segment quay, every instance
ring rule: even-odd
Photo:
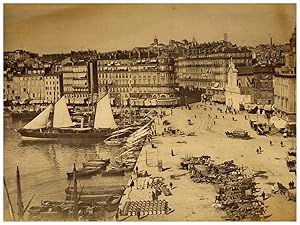
[[[259,188],[266,193],[267,197],[265,204],[267,208],[266,214],[272,215],[264,220],[294,220],[296,213],[296,202],[288,201],[284,196],[271,193],[273,183],[280,182],[287,186],[288,182],[296,179],[295,174],[288,171],[284,160],[288,150],[292,145],[293,139],[289,138],[285,139],[278,135],[268,136],[260,136],[250,129],[248,113],[244,112],[240,114],[233,115],[218,111],[217,108],[226,108],[222,105],[213,105],[196,103],[192,105],[190,110],[181,107],[167,110],[167,116],[155,121],[157,135],[152,138],[151,142],[145,144],[141,151],[133,173],[121,200],[117,220],[122,221],[209,221],[224,221],[225,212],[214,207],[216,192],[214,185],[193,182],[188,171],[180,168],[181,159],[187,156],[196,156],[209,155],[214,163],[221,163],[228,160],[233,160],[244,169],[246,174],[252,175],[257,171],[264,175],[255,178]],[[151,207],[153,186],[149,185],[153,180],[162,182],[171,194],[161,193],[158,197],[158,202],[167,202],[168,210],[157,210]],[[229,129],[243,129],[249,132],[251,140],[237,140],[224,137],[224,132]],[[149,212],[140,212],[139,219],[134,210],[137,204],[144,204]],[[170,127],[177,132],[171,134],[165,132],[167,127]],[[137,177],[136,169],[140,175],[147,171],[148,177]],[[258,155],[255,150],[260,145],[264,151]],[[170,126],[163,126],[164,119],[170,122]],[[285,147],[280,146],[280,140],[284,140]],[[128,202],[134,202],[132,208],[128,207]],[[275,146],[268,145],[271,139]],[[191,137],[188,133],[194,133]],[[234,115],[235,121],[231,120]]]

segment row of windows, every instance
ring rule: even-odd
[[[46,90],[55,90],[55,87],[45,87]],[[59,90],[59,87],[56,87],[57,90]]]
[[[49,85],[53,84],[54,86],[55,82],[56,81],[52,81],[52,83],[50,80],[48,84],[48,81],[46,81],[46,85],[48,85],[49,84]],[[56,84],[58,85],[59,82],[57,80]]]
[[[44,78],[42,77],[20,77],[20,80],[41,80]]]
[[[103,78],[113,77],[116,78],[129,78],[127,77],[131,78],[131,76],[129,73],[129,77],[127,73],[124,74],[99,74],[98,78],[99,76],[100,79]]]

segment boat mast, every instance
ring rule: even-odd
[[[5,180],[5,179],[3,176],[4,185],[8,201],[9,205],[10,214],[12,218],[13,221],[16,221],[15,216],[15,215],[11,201],[7,186]]]
[[[24,212],[24,208],[22,200],[21,186],[20,177],[19,168],[17,167],[16,177],[17,181],[17,199],[18,215],[18,221],[23,220]]]
[[[76,172],[75,162],[74,164],[73,173],[73,178],[74,192],[73,194],[74,204],[73,219],[76,220],[78,219],[78,203],[77,188]]]

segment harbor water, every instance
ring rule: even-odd
[[[21,178],[21,185],[24,208],[33,194],[35,196],[30,206],[40,205],[41,200],[50,200],[61,201],[65,200],[65,188],[73,184],[67,180],[67,172],[73,171],[73,165],[75,162],[76,168],[82,168],[82,163],[91,159],[100,158],[111,158],[112,162],[116,155],[120,152],[119,147],[107,146],[103,143],[99,141],[91,142],[87,140],[55,141],[22,141],[20,135],[14,130],[24,126],[30,120],[22,119],[13,120],[10,116],[4,117],[4,175],[12,203],[16,212],[16,168],[19,167]],[[79,189],[85,186],[94,186],[99,185],[103,186],[114,185],[126,185],[130,175],[114,177],[103,177],[98,175],[91,178],[78,180]],[[11,220],[6,194],[4,194],[4,220]]]

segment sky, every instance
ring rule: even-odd
[[[296,23],[296,4],[193,4],[75,4],[4,4],[4,51],[23,49],[38,53],[58,53],[89,49],[101,52],[116,50],[131,49],[135,47],[149,46],[153,41],[155,34],[159,41],[166,44],[172,39],[180,41],[184,39],[191,40],[194,36],[199,43],[222,40],[224,33],[228,33],[228,40],[239,45],[253,46],[263,43],[269,43],[272,35],[273,43],[278,44],[288,43]]]

